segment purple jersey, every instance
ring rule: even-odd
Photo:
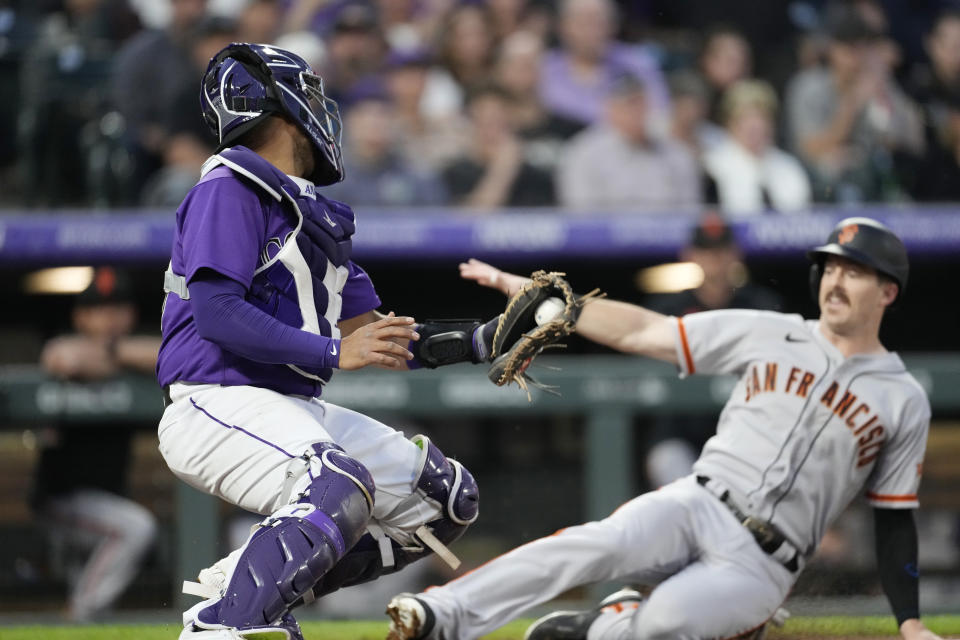
[[[368,275],[349,259],[355,223],[350,207],[316,194],[312,182],[287,176],[248,149],[237,147],[215,156],[205,165],[202,179],[190,192],[178,209],[170,270],[189,284],[200,269],[210,269],[239,282],[247,289],[246,301],[283,323],[324,337],[339,338],[338,320],[358,316],[381,305]],[[288,394],[317,396],[333,370],[257,362],[240,356],[199,335],[191,311],[191,302],[168,294],[162,319],[163,338],[157,365],[159,383],[185,382],[259,386]]]

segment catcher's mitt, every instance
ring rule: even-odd
[[[590,299],[599,295],[597,289],[584,296],[577,296],[561,273],[540,270],[532,274],[530,281],[511,297],[494,333],[492,348],[493,361],[487,376],[499,387],[514,382],[529,395],[529,384],[548,390],[526,373],[528,366],[545,348],[562,347],[561,340],[573,333],[577,319],[584,304]],[[554,316],[538,326],[535,317],[538,307],[550,298],[558,298],[564,307]]]

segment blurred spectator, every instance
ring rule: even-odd
[[[377,13],[380,26],[390,49],[404,49],[422,46],[431,33],[422,31],[417,22],[418,7],[415,0],[376,0]]]
[[[889,52],[885,45],[877,46],[880,36],[852,6],[838,5],[829,14],[829,68],[805,70],[791,81],[787,96],[788,132],[794,148],[811,169],[816,200],[844,202],[858,202],[898,198],[901,194],[896,172],[898,167],[906,165],[923,149],[921,124],[916,108],[895,83],[891,75]]]
[[[489,82],[494,53],[492,25],[489,13],[483,5],[463,4],[451,10],[440,27],[437,49],[439,65],[429,74],[424,92],[423,107],[429,117],[447,118],[462,110],[466,93]]]
[[[497,41],[502,43],[505,39],[515,32],[522,29],[525,7],[528,0],[487,0],[486,4],[490,14],[494,37]]]
[[[890,25],[884,8],[892,3],[886,3],[879,0],[846,0],[852,7],[856,14],[877,36],[871,41],[872,54],[876,59],[880,60],[890,74],[894,73],[901,63],[901,51],[899,43],[890,36]]]
[[[950,9],[939,15],[926,38],[925,42],[929,63],[917,66],[912,70],[908,90],[923,110],[926,143],[931,146],[943,146],[948,140],[951,134],[951,107],[960,91],[960,10]]]
[[[534,0],[486,0],[486,4],[489,9],[495,40],[501,43],[513,34],[519,31],[524,31],[534,34],[541,42],[545,41],[552,26],[552,16],[548,2]]]
[[[131,192],[138,194],[149,176],[162,166],[165,143],[167,138],[166,121],[182,83],[188,78],[195,77],[198,85],[200,77],[190,56],[190,38],[198,24],[205,16],[206,0],[170,0],[171,18],[168,28],[145,30],[127,42],[116,57],[112,86],[113,104],[124,119],[130,148],[135,166],[131,182]]]
[[[721,113],[721,102],[725,91],[738,82],[750,77],[752,73],[752,53],[750,44],[738,29],[730,25],[719,25],[712,28],[707,35],[699,61],[700,70],[709,90],[709,117],[714,123],[724,125]]]
[[[352,5],[358,4],[358,0],[291,0],[285,3],[286,10],[281,31],[285,33],[300,31],[309,31],[327,38],[331,33],[335,22],[343,9]]]
[[[667,130],[669,118],[669,100],[667,88],[656,59],[645,47],[617,42],[613,38],[617,21],[617,9],[612,0],[564,0],[560,4],[558,30],[562,48],[547,53],[543,65],[540,82],[541,96],[547,109],[561,116],[587,124],[594,123],[602,118],[605,98],[616,79],[624,75],[632,75],[644,83],[649,105],[649,124],[660,133]]]
[[[437,169],[464,152],[469,144],[469,131],[465,117],[457,111],[445,116],[431,115],[425,105],[425,91],[430,75],[431,56],[425,49],[396,50],[387,57],[386,86],[396,113],[400,137],[398,144],[407,160],[417,165]]]
[[[422,48],[435,41],[438,30],[450,2],[446,0],[438,2],[423,2],[419,0],[375,0],[380,26],[391,49],[405,49]]]
[[[472,146],[467,153],[452,162],[442,173],[452,200],[457,204],[480,209],[489,209],[501,207],[548,206],[556,204],[553,180],[550,174],[535,167],[525,160],[523,145],[510,121],[509,113],[511,98],[503,89],[491,85],[474,90],[468,96],[467,111],[472,127]]]
[[[14,190],[15,177],[12,173],[17,157],[17,125],[19,110],[21,105],[20,86],[20,75],[25,55],[36,34],[37,26],[31,15],[15,5],[13,0],[0,0],[0,94],[6,98],[0,102],[0,202],[9,201]],[[9,169],[11,175],[6,175]]]
[[[118,426],[70,424],[41,435],[43,446],[35,471],[31,502],[41,523],[50,535],[55,556],[61,556],[69,585],[69,618],[74,621],[90,621],[109,608],[130,584],[155,537],[156,523],[151,512],[125,496],[125,479],[130,461],[133,426],[126,424]],[[127,370],[153,374],[160,338],[131,334],[137,320],[130,282],[124,275],[106,267],[98,270],[92,283],[77,299],[72,318],[76,333],[55,338],[45,345],[41,358],[42,367],[54,377],[81,382],[104,381]],[[78,553],[82,559],[75,567],[71,561]]]
[[[294,31],[279,35],[273,43],[278,47],[293,52],[301,57],[315,70],[322,70],[326,67],[327,49],[321,37],[309,31]]]
[[[560,164],[558,174],[558,187],[561,202],[565,207],[579,209],[609,209],[658,211],[662,212],[696,208],[700,204],[701,182],[699,170],[694,157],[685,147],[668,138],[658,139],[650,134],[647,127],[648,105],[644,86],[633,76],[622,76],[612,89],[606,101],[606,120],[592,125],[572,139]]]
[[[445,202],[445,189],[437,175],[430,170],[412,165],[397,151],[397,130],[395,117],[389,100],[384,94],[370,94],[353,102],[345,116],[344,129],[346,140],[344,147],[345,181],[324,188],[324,196],[350,203],[353,207],[368,206],[386,206],[399,207],[421,205],[439,205]]]
[[[325,94],[340,103],[341,108],[346,107],[349,95],[359,86],[376,82],[387,52],[386,44],[380,31],[374,14],[370,8],[361,4],[348,4],[336,17],[332,30],[327,39],[326,64],[321,74],[324,78]]]
[[[509,106],[511,123],[524,143],[528,160],[535,165],[552,173],[555,169],[563,146],[567,140],[583,128],[582,123],[549,112],[541,102],[538,86],[543,47],[539,37],[525,31],[517,31],[508,37],[501,45],[494,69],[494,80],[512,97]]]
[[[233,20],[208,15],[195,26],[189,38],[189,46],[193,71],[181,79],[162,122],[166,136],[161,148],[164,165],[147,179],[139,200],[144,206],[159,207],[177,207],[199,178],[202,165],[215,149],[217,140],[207,127],[197,109],[199,81],[206,69],[211,58],[224,47],[238,39]]]
[[[960,91],[940,106],[947,111],[942,116],[944,121],[942,125],[943,129],[937,138],[929,141],[923,158],[918,167],[915,180],[910,193],[916,200],[924,202],[939,202],[960,201]]]
[[[775,291],[749,283],[749,277],[731,228],[714,212],[703,217],[693,229],[687,246],[680,252],[680,261],[695,263],[703,273],[702,282],[694,288],[672,293],[663,293],[649,296],[642,302],[648,309],[679,317],[691,313],[719,309],[738,308],[782,311],[782,299]],[[716,432],[716,419],[708,416],[693,416],[674,415],[655,420],[645,464],[647,477],[653,487],[659,487],[688,474],[704,443]]]
[[[725,140],[726,134],[723,129],[707,119],[709,107],[709,94],[705,83],[697,73],[690,71],[678,71],[670,77],[672,116],[670,133],[673,139],[687,147],[698,159],[703,152],[710,150]]]
[[[18,123],[20,152],[24,173],[26,198],[29,204],[52,206],[86,204],[92,198],[85,173],[87,148],[83,139],[91,127],[95,128],[105,109],[104,99],[114,53],[121,42],[139,27],[135,17],[120,0],[66,0],[61,11],[52,12],[40,24],[36,39],[24,55],[21,77],[21,99]]]
[[[280,33],[283,15],[281,0],[247,0],[247,5],[239,14],[237,18],[236,40],[240,42],[265,43],[275,43]]]
[[[779,89],[789,76],[795,72],[797,63],[794,46],[797,27],[809,28],[818,21],[817,8],[828,0],[738,0],[734,2],[719,2],[715,0],[645,0],[630,4],[645,12],[646,19],[662,30],[670,29],[702,34],[708,34],[719,25],[733,25],[757,55],[753,58],[751,75],[766,79]]]
[[[800,211],[809,207],[811,198],[810,182],[800,162],[790,155],[774,147],[773,142],[777,102],[774,91],[767,83],[757,80],[742,80],[728,89],[721,105],[721,113],[729,134],[724,142],[704,154],[703,162],[709,182],[707,202],[718,203],[727,216],[738,217],[763,213],[767,210],[786,212]]]
[[[925,155],[916,173],[916,179],[910,194],[917,200],[928,202],[940,202],[960,200],[960,9],[948,9],[938,16],[925,40],[925,46],[929,59],[929,64],[920,65],[913,70],[910,86],[912,94],[923,110],[926,147]]]

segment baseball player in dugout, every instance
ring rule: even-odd
[[[245,637],[303,640],[291,610],[339,588],[371,580],[433,553],[455,565],[457,561],[446,545],[457,539],[478,516],[478,488],[471,474],[423,435],[411,438],[364,415],[323,401],[320,392],[335,370],[373,366],[399,370],[487,360],[495,322],[425,321],[376,311],[381,304],[369,277],[350,257],[356,217],[348,205],[325,198],[318,188],[344,179],[337,105],[325,96],[321,79],[296,54],[265,45],[231,44],[212,58],[201,84],[203,118],[220,143],[216,153],[204,165],[200,180],[178,208],[171,261],[163,282],[166,295],[157,373],[167,403],[159,428],[159,448],[172,472],[191,486],[265,517],[240,548],[200,572],[197,582],[185,582],[185,591],[204,600],[184,613],[181,640],[234,640]]]
[[[629,588],[615,593],[591,611],[551,613],[532,624],[525,640],[757,638],[782,604],[829,525],[861,492],[874,509],[878,574],[904,639],[938,639],[919,620],[917,538],[914,515],[931,411],[927,397],[898,355],[881,345],[878,332],[885,312],[903,294],[908,274],[907,254],[901,241],[886,226],[867,218],[850,218],[839,223],[825,243],[810,250],[812,287],[821,311],[818,321],[771,311],[719,310],[672,317],[618,301],[593,299],[583,306],[575,330],[584,337],[617,350],[674,363],[682,377],[695,374],[736,374],[740,377],[720,416],[715,435],[707,442],[690,475],[627,502],[606,519],[572,527],[522,546],[445,585],[419,594],[399,594],[389,604],[390,640],[478,638],[529,609],[581,584],[611,581],[653,587],[646,597]],[[462,276],[511,295],[523,286],[525,279],[474,260],[461,266]]]
[[[135,578],[156,536],[157,527],[154,515],[144,506],[129,497],[127,478],[132,461],[136,425],[126,421],[114,424],[63,422],[56,429],[40,431],[41,450],[34,472],[34,483],[30,501],[50,538],[53,564],[64,572],[69,586],[67,618],[73,622],[94,622],[111,609]],[[105,382],[124,372],[148,374],[154,370],[160,339],[154,335],[136,335],[137,313],[131,276],[111,267],[99,267],[88,287],[77,296],[72,314],[73,333],[55,337],[44,345],[40,364],[47,374],[76,384]]]

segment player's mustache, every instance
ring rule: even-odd
[[[842,302],[849,303],[849,299],[845,293],[842,289],[834,289],[827,293],[826,299],[832,296],[836,295]]]

